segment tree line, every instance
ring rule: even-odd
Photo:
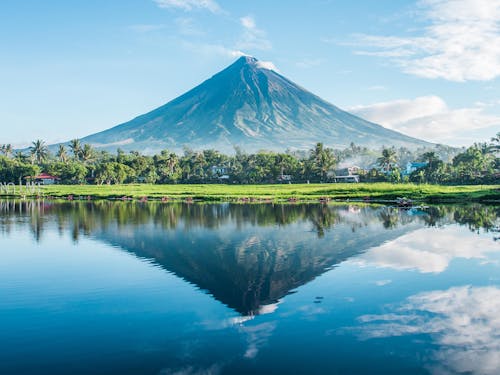
[[[499,176],[500,132],[490,142],[478,143],[460,150],[438,145],[433,149],[423,149],[411,150],[404,147],[385,147],[378,151],[353,144],[342,150],[333,149],[318,143],[309,151],[268,152],[247,153],[237,148],[232,156],[213,150],[194,151],[186,147],[182,155],[166,150],[151,156],[132,151],[127,153],[120,149],[115,153],[97,150],[91,144],[84,144],[77,138],[65,145],[61,143],[54,154],[43,140],[34,141],[28,151],[14,151],[11,145],[0,145],[0,182],[23,182],[31,176],[44,172],[58,177],[61,183],[72,184],[92,183],[97,184],[116,184],[141,182],[153,184],[186,183],[233,183],[248,184],[290,182],[332,182],[342,166],[359,165],[363,167],[357,172],[362,182],[376,182],[380,181],[446,184],[481,184],[498,183]],[[407,161],[420,161],[424,165],[410,174],[405,173]]]

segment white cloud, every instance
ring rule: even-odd
[[[222,9],[216,1],[212,0],[153,0],[160,8],[169,8],[180,9],[185,11],[200,10],[204,9],[209,11],[213,13],[221,13]]]
[[[239,23],[243,30],[242,34],[240,35],[235,44],[231,47],[225,44],[192,42],[188,40],[181,40],[182,45],[187,49],[205,56],[221,55],[227,57],[234,58],[250,55],[243,51],[253,50],[268,50],[272,48],[271,42],[267,39],[265,31],[257,27],[254,17],[246,16],[239,19]],[[187,36],[191,36],[204,35],[203,31],[199,29],[191,18],[177,18],[176,23],[180,34]],[[278,71],[272,62],[260,61],[257,63],[261,68]]]
[[[440,348],[432,353],[434,362],[431,366],[432,373],[439,374],[465,373],[470,374],[492,375],[500,373],[500,314],[500,289],[496,287],[479,287],[463,286],[451,288],[447,290],[426,292],[409,297],[406,302],[392,313],[380,315],[366,315],[359,318],[360,323],[366,324],[361,329],[361,337],[365,339],[409,335],[414,334],[430,334],[432,339]]]
[[[368,50],[355,51],[359,54],[378,56],[388,58],[402,68],[403,72],[426,78],[441,78],[453,81],[482,80],[492,80],[500,75],[500,0],[422,0],[417,3],[424,18],[429,22],[428,26],[417,31],[417,35],[409,37],[362,35],[355,36],[357,46],[372,47]]]
[[[473,107],[465,108],[451,109],[442,98],[435,96],[424,96],[409,100],[405,99],[357,106],[347,109],[351,112],[370,121],[381,124],[388,128],[399,131],[408,135],[440,143],[462,144],[461,138],[463,134],[471,131],[500,126],[500,116],[492,115],[487,113],[487,106],[477,102]],[[467,142],[470,143],[470,135]]]
[[[422,273],[440,273],[447,269],[451,261],[457,258],[489,260],[490,255],[494,253],[500,253],[500,248],[488,237],[471,236],[460,228],[456,226],[442,228],[438,231],[434,228],[428,228],[417,230],[409,234],[404,235],[395,240],[387,242],[380,246],[370,249],[349,262],[361,265],[373,265],[379,267],[400,270],[417,270]]]
[[[254,19],[250,16],[246,16],[241,18],[240,17],[240,21],[242,25],[242,26],[248,29],[254,29],[256,28],[256,24]]]
[[[280,72],[279,71],[272,61],[257,61],[257,67],[261,68],[262,69],[272,70],[276,72]]]
[[[240,18],[240,23],[243,28],[243,33],[242,35],[236,44],[236,49],[243,50],[270,50],[272,46],[271,42],[267,38],[266,32],[263,30],[257,27],[255,20],[252,16],[247,16]]]

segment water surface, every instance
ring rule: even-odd
[[[500,254],[498,207],[474,205],[440,206],[407,210],[383,206],[197,204],[151,203],[0,201],[0,374],[204,374],[499,374],[500,370]]]

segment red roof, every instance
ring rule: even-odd
[[[59,179],[58,177],[50,175],[51,174],[43,173],[39,173],[41,174],[31,177],[33,179],[55,179],[53,180]]]

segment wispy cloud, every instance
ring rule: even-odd
[[[235,58],[247,55],[247,54],[239,50],[232,48],[227,47],[221,44],[191,42],[184,39],[181,43],[184,48],[197,54],[202,55],[206,57],[215,56],[221,56],[231,58]]]
[[[388,59],[407,73],[421,77],[430,78],[440,78],[452,81],[480,80],[485,81],[494,79],[500,75],[500,0],[421,0],[417,4],[424,18],[430,24],[416,31],[415,35],[408,37],[355,34],[353,44],[359,48],[355,53],[365,55],[377,56]]]
[[[461,144],[461,135],[466,132],[475,131],[492,127],[500,126],[500,116],[487,113],[487,106],[482,103],[477,103],[472,107],[453,109],[449,107],[443,99],[437,96],[425,96],[407,100],[407,99],[356,106],[349,108],[349,111],[366,119],[412,136],[440,143],[451,142],[455,144]],[[471,143],[469,139],[464,143]]]
[[[144,33],[164,29],[166,26],[163,24],[136,24],[128,27],[128,29],[132,30],[132,31],[140,33]]]
[[[236,48],[240,50],[270,50],[272,47],[272,43],[268,39],[265,31],[257,27],[255,19],[251,16],[246,16],[241,18],[240,19],[240,23],[243,28],[243,33],[242,35],[236,44]]]
[[[373,85],[375,86],[370,86],[365,89],[368,91],[383,91],[387,89],[385,86],[381,85]]]
[[[295,63],[295,64],[298,68],[307,69],[319,66],[320,65],[326,60],[319,58],[314,59],[306,58]]]
[[[207,10],[213,13],[220,13],[224,11],[222,9],[216,1],[212,0],[153,0],[160,8],[166,8],[179,9],[184,11],[203,10]]]

